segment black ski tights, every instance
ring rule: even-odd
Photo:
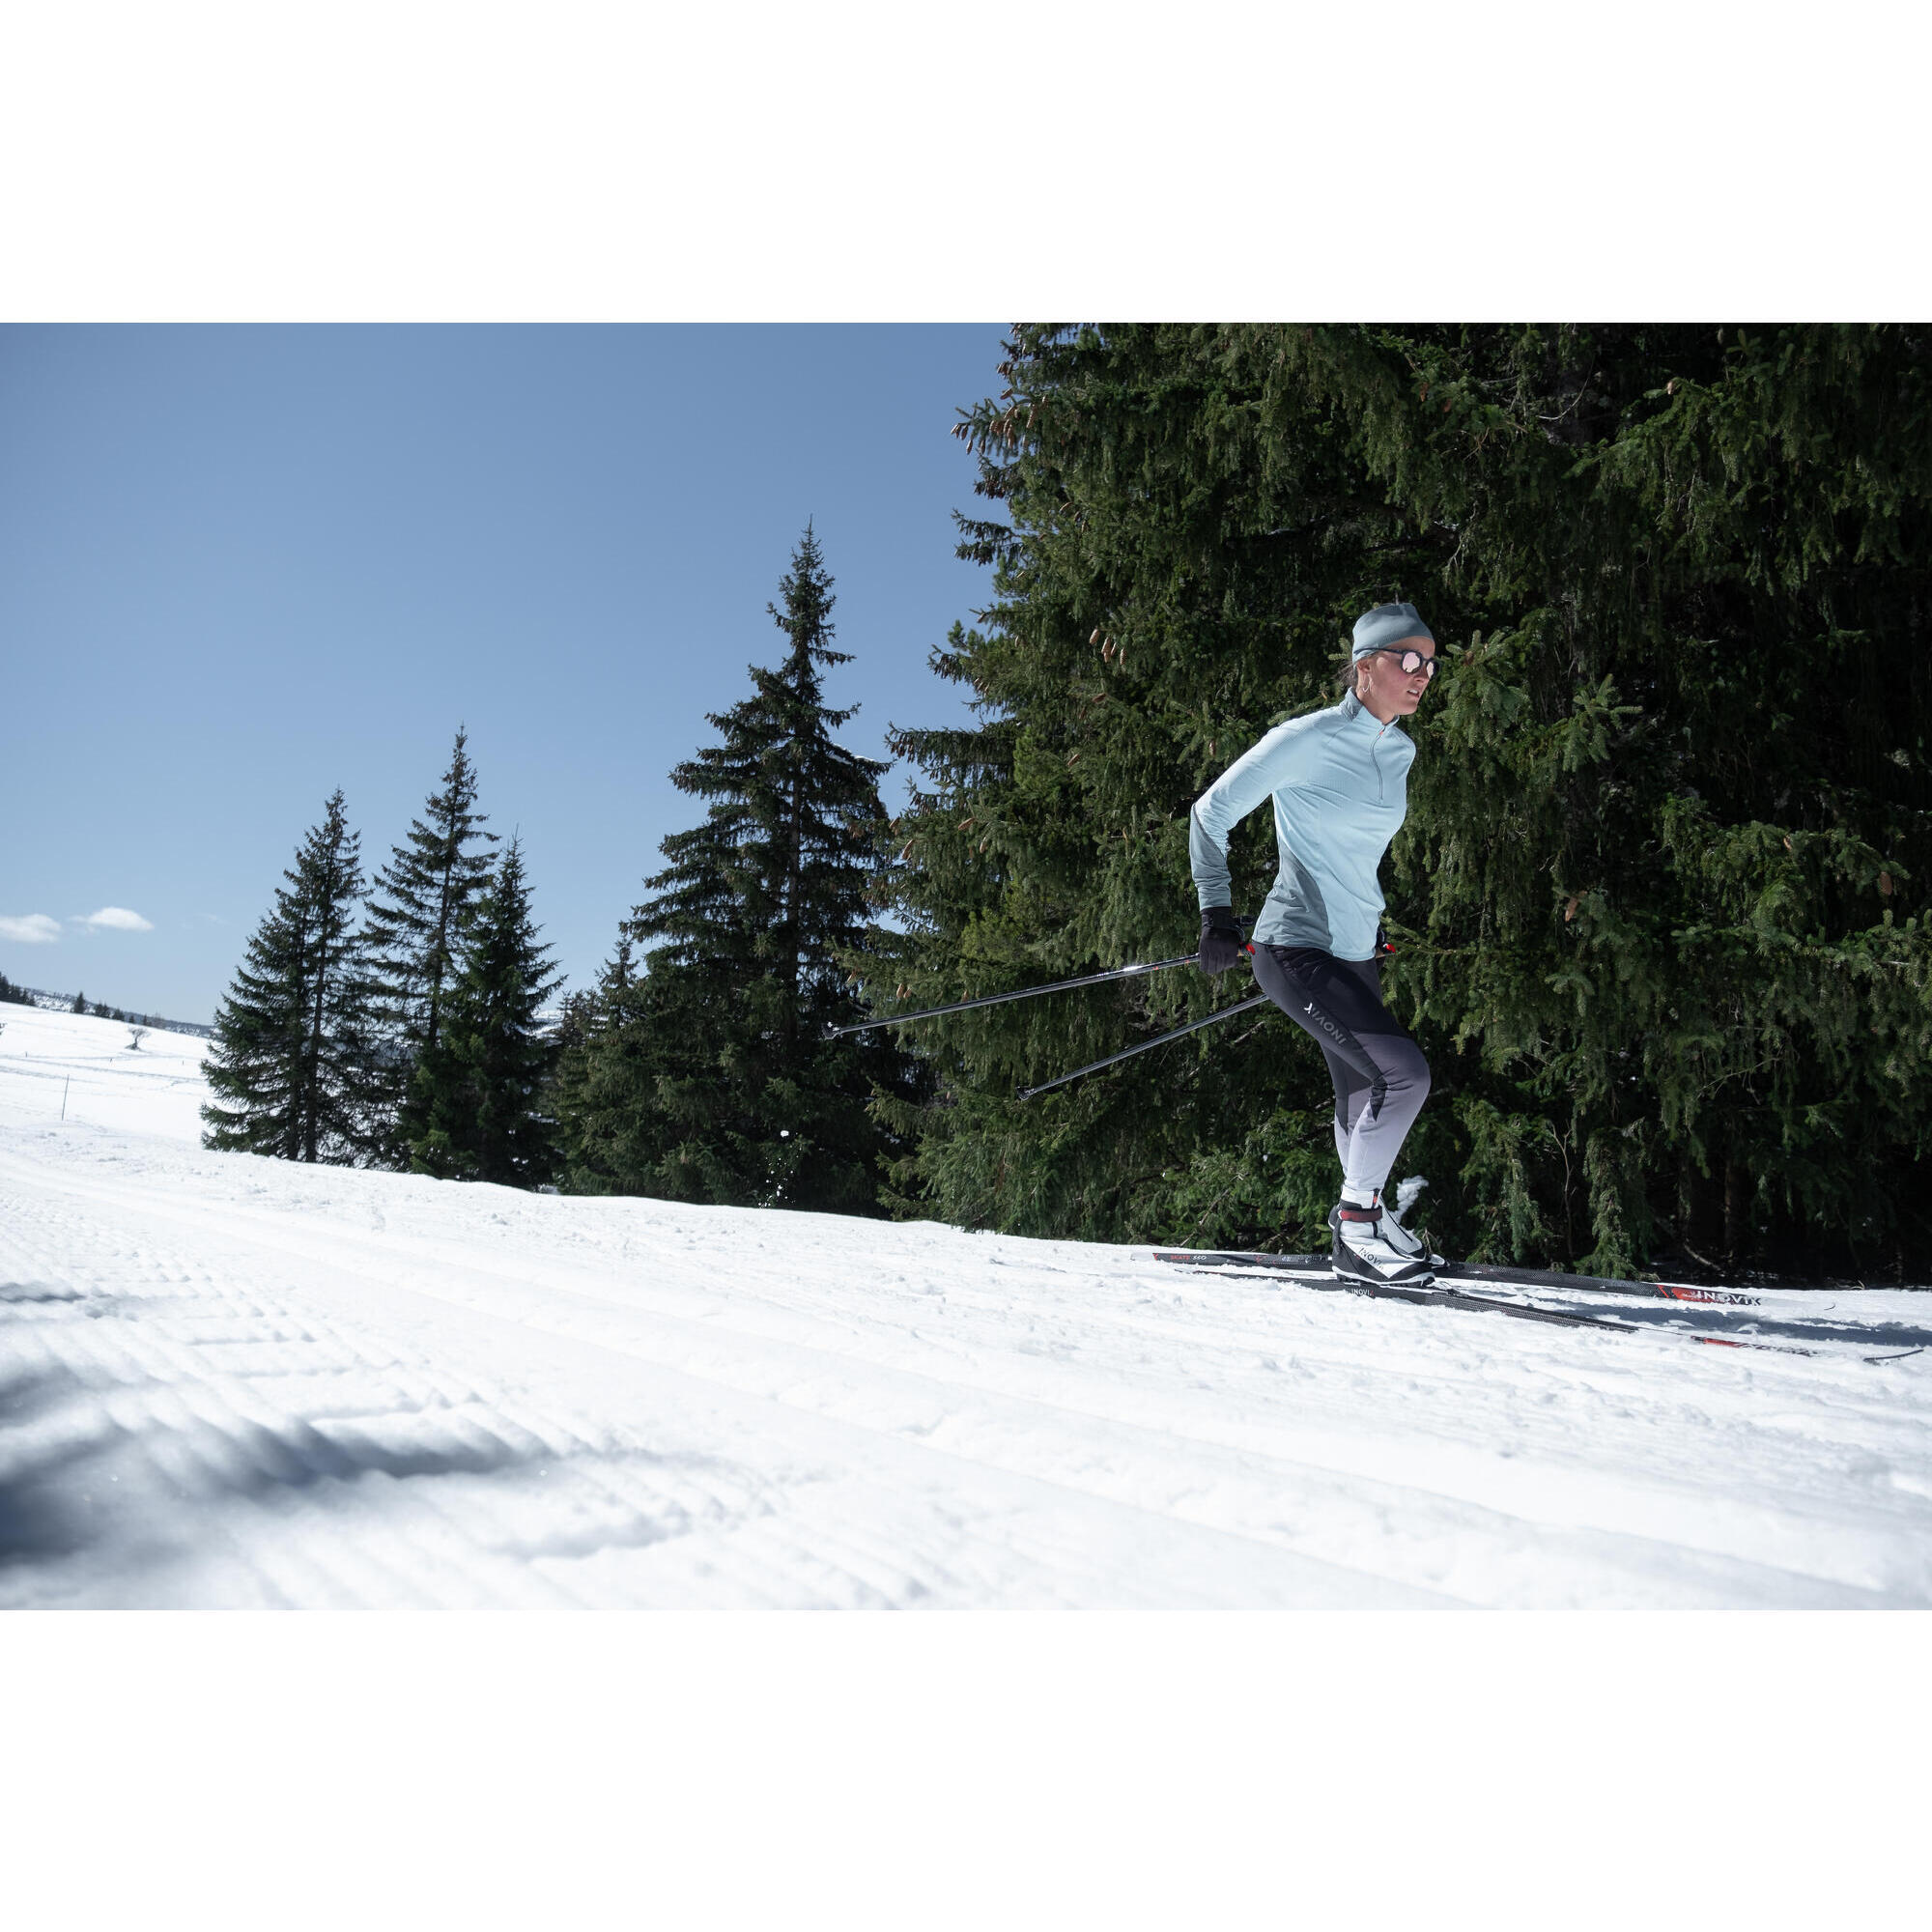
[[[1342,960],[1317,949],[1258,945],[1253,952],[1254,975],[1264,992],[1321,1046],[1336,1093],[1335,1138],[1347,1193],[1365,1201],[1385,1184],[1402,1146],[1429,1093],[1431,1070],[1418,1045],[1381,1003],[1378,962]]]

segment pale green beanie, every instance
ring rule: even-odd
[[[1380,604],[1358,617],[1353,628],[1352,659],[1357,660],[1381,647],[1418,637],[1435,643],[1434,635],[1413,605],[1404,602]]]

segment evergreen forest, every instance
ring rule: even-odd
[[[881,1003],[921,1007],[1190,949],[1196,915],[1185,851],[1190,802],[1270,724],[1327,702],[1354,614],[1385,599],[1417,604],[1440,641],[1445,668],[1414,720],[1408,818],[1382,869],[1395,952],[1383,986],[1432,1061],[1435,1091],[1401,1158],[1429,1187],[1422,1213],[1446,1251],[1621,1273],[1665,1256],[1724,1265],[1770,1259],[1888,1270],[1932,1259],[1925,1187],[1932,1025],[1927,1000],[1932,362],[1920,328],[1652,327],[1026,327],[1013,330],[1001,393],[964,414],[985,512],[962,521],[963,551],[990,567],[989,608],[933,653],[934,669],[971,691],[977,728],[899,731],[892,746],[920,774],[881,908],[898,915]],[[1225,1025],[1031,1102],[1017,1091],[1236,997],[1195,974],[1175,974],[926,1023],[936,1104],[880,1109],[918,1148],[893,1169],[899,1210],[1037,1235],[1321,1248],[1335,1179],[1321,1060],[1278,1016]],[[1275,863],[1264,811],[1236,835],[1236,911],[1256,912]]]
[[[985,567],[986,606],[931,648],[931,668],[971,701],[963,725],[895,724],[888,747],[911,781],[895,817],[881,794],[892,768],[841,743],[832,570],[809,526],[770,606],[776,648],[671,778],[693,803],[592,984],[564,993],[539,934],[522,843],[489,835],[465,734],[406,838],[367,882],[339,792],[305,838],[217,1017],[209,1145],[580,1192],[915,1217],[1041,1236],[1323,1249],[1337,1182],[1326,1071],[1308,1039],[1266,1006],[1029,1099],[1025,1091],[1252,996],[1244,969],[1214,982],[1188,967],[893,1028],[843,1027],[1193,951],[1198,916],[1186,852],[1192,801],[1271,725],[1336,700],[1352,620],[1374,603],[1411,601],[1435,634],[1442,668],[1413,720],[1407,819],[1387,856],[1385,996],[1430,1058],[1434,1090],[1397,1173],[1426,1182],[1418,1215],[1446,1253],[1589,1269],[1819,1267],[1892,1277],[1931,1263],[1932,1032],[1926,892],[1932,888],[1932,338],[1916,326],[1016,326],[991,396],[959,412],[980,502],[959,518],[959,554]],[[1257,913],[1276,865],[1265,810],[1234,836],[1236,912]]]
[[[461,728],[439,785],[375,879],[367,884],[339,790],[306,837],[216,1015],[205,1139],[209,1147],[524,1186],[881,1215],[884,1164],[913,1151],[875,1113],[881,1101],[915,1107],[929,1090],[923,1066],[883,1030],[831,1037],[868,1016],[861,996],[884,859],[883,762],[851,753],[835,736],[854,714],[824,703],[825,670],[849,660],[835,645],[833,579],[809,526],[768,609],[782,639],[776,667],[749,667],[750,695],[709,721],[720,735],[670,775],[704,809],[701,822],[664,840],[665,870],[653,875],[595,985],[565,995],[538,925],[521,840],[493,855],[476,767]]]
[[[358,839],[338,788],[303,839],[216,1012],[206,1070],[213,1097],[203,1109],[205,1146],[309,1162],[388,1168],[537,1187],[550,1181],[549,1079],[556,1049],[540,1009],[557,980],[535,923],[519,841],[491,864],[465,731],[459,728],[442,782],[375,882],[365,882]]]

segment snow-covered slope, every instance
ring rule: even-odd
[[[209,1097],[201,1067],[210,1042],[199,1037],[0,1002],[0,1127],[65,1119],[68,1123],[115,1128],[198,1146],[201,1132],[200,1106]]]
[[[1810,1355],[1695,1348],[1681,1327],[1617,1336],[1173,1270],[1146,1252],[795,1214],[560,1198],[209,1153],[198,1148],[201,1041],[91,1020],[6,1008],[0,1042],[0,1605],[1355,1606],[1932,1605],[1932,1298],[1897,1293],[1772,1295],[1760,1311],[1631,1310],[1632,1319],[1804,1336]]]

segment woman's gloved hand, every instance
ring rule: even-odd
[[[1235,965],[1249,950],[1230,906],[1214,906],[1203,910],[1200,947],[1196,961],[1201,971],[1215,978]]]

